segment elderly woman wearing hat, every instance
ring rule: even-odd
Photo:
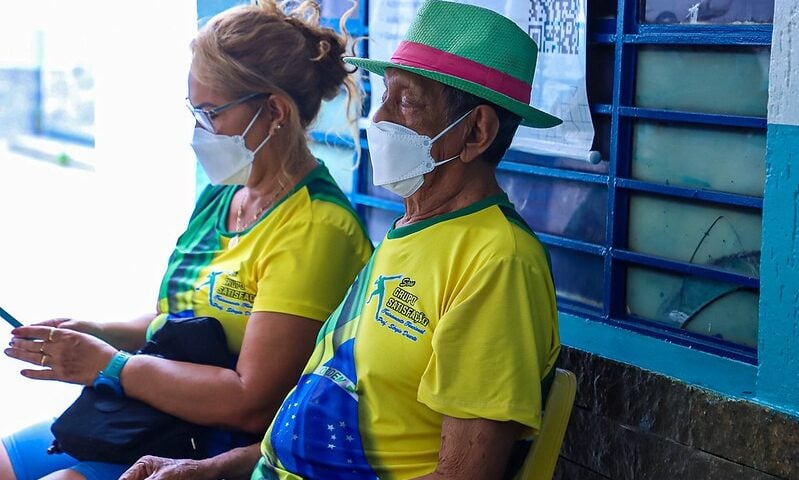
[[[213,478],[240,473],[245,465],[257,462],[252,479],[419,478],[499,479],[504,474],[514,441],[540,428],[542,404],[560,348],[554,288],[546,251],[495,181],[495,170],[519,125],[550,128],[561,121],[529,106],[537,47],[530,37],[509,19],[484,8],[438,0],[430,0],[422,6],[405,39],[388,62],[346,57],[348,63],[385,76],[386,94],[367,132],[375,183],[405,198],[405,214],[396,221],[341,303],[322,328],[314,352],[295,388],[287,397],[260,446],[260,453],[253,447],[208,460],[176,464],[147,458],[124,479],[147,478],[147,473],[195,468],[192,478]]]

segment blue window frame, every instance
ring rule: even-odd
[[[708,62],[730,72],[747,74],[746,65],[768,64],[772,27],[770,23],[646,23],[653,18],[645,0],[618,0],[614,2],[589,2],[587,85],[596,134],[594,148],[602,153],[603,161],[596,165],[510,150],[498,167],[499,180],[519,209],[521,203],[580,197],[588,208],[561,222],[526,217],[551,252],[561,311],[756,365],[756,320],[760,282],[757,267],[760,245],[759,228],[762,206],[766,114],[767,76],[754,78],[756,94],[749,106],[737,98],[724,98],[724,86],[708,88],[691,74],[696,65]],[[713,144],[743,152],[743,160],[755,165],[723,163],[715,168],[733,170],[722,182],[710,183],[686,175],[658,172],[645,159],[683,150],[683,143],[702,146],[697,155],[713,153]],[[351,199],[377,241],[402,208],[399,198],[373,187],[364,130],[359,139],[365,159],[353,173]],[[754,317],[754,338],[743,340],[714,333],[711,325],[685,329],[696,313],[711,307],[717,300],[739,295],[742,305],[754,306],[754,313],[740,307]],[[678,235],[685,217],[708,227],[697,234],[700,239],[692,252],[675,253],[656,242],[651,239]],[[729,255],[709,261],[697,261],[713,229],[730,232],[719,245],[734,237],[739,244]],[[663,77],[663,64],[668,64],[677,87],[700,89],[694,96],[674,96],[670,104],[662,105],[662,91],[645,91]],[[639,291],[642,286],[672,284],[671,306],[675,301],[689,306],[669,311],[667,300],[652,308],[653,291]],[[355,37],[368,34],[368,0],[363,0],[357,18],[349,20],[347,28]],[[312,131],[315,141],[352,148],[354,140]],[[676,169],[683,173],[702,166],[685,147],[688,155]],[[364,72],[362,79],[367,96],[363,112],[369,112],[369,77]],[[652,236],[650,222],[667,222]],[[556,203],[548,210],[556,217],[564,212]],[[367,42],[359,42],[359,55],[368,55]],[[680,0],[648,0],[654,4],[676,3]],[[324,21],[335,29],[339,20],[327,17]],[[635,79],[649,79],[646,90]],[[748,227],[743,236],[733,224]]]

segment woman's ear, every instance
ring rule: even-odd
[[[268,112],[271,125],[270,130],[270,134],[274,134],[284,125],[288,123],[293,113],[292,103],[286,96],[276,93],[269,96],[264,103],[264,109]]]
[[[464,148],[460,155],[460,160],[465,163],[469,163],[477,158],[490,147],[497,135],[499,127],[499,119],[494,109],[488,105],[483,104],[475,107],[470,117],[466,119],[470,127],[470,131],[466,135]]]

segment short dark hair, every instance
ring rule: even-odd
[[[521,121],[521,117],[491,102],[459,89],[444,85],[444,94],[447,104],[447,119],[450,124],[472,109],[480,105],[488,105],[494,109],[500,122],[496,137],[492,143],[482,155],[485,160],[495,165],[499,163],[509,147]]]

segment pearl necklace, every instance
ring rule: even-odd
[[[267,202],[260,206],[250,220],[250,221],[243,225],[242,226],[241,221],[243,206],[249,198],[249,189],[245,194],[245,196],[239,204],[237,210],[235,228],[236,234],[230,241],[228,247],[229,249],[233,249],[238,245],[241,232],[256,222],[260,217],[267,207],[272,205],[274,201],[283,190],[282,187],[274,193]]]

